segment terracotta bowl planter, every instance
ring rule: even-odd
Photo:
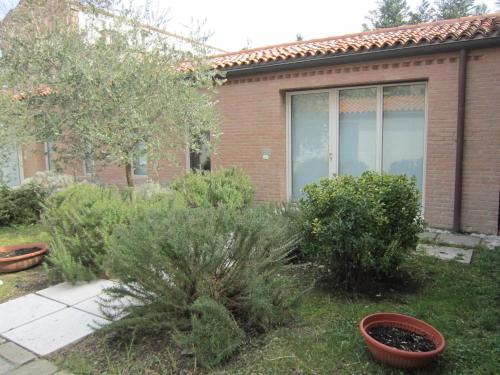
[[[0,247],[0,253],[5,253],[18,251],[19,250],[32,249],[34,250],[24,254],[15,256],[3,257],[0,256],[0,273],[8,273],[20,271],[34,266],[42,262],[43,259],[48,250],[45,243],[31,243],[27,244],[10,246],[4,246]]]
[[[445,349],[445,340],[442,334],[432,326],[422,321],[412,317],[400,314],[392,313],[377,313],[365,317],[360,323],[359,328],[369,350],[376,360],[391,366],[404,369],[416,369],[427,365]],[[369,329],[376,326],[386,326],[399,328],[414,332],[423,336],[434,343],[436,349],[428,352],[413,352],[402,350],[388,346],[372,338],[368,333]]]

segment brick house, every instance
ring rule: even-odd
[[[252,178],[257,187],[257,197],[261,200],[285,200],[299,196],[302,185],[324,176],[339,174],[358,174],[367,169],[391,173],[405,173],[416,176],[423,198],[425,220],[432,227],[497,234],[499,227],[500,160],[500,14],[477,16],[286,44],[221,55],[214,58],[215,67],[227,71],[228,82],[219,90],[220,109],[223,115],[223,135],[218,153],[213,159],[213,165],[241,165]]]
[[[283,201],[299,197],[303,186],[322,177],[344,174],[358,175],[365,170],[414,175],[422,193],[425,219],[431,227],[496,234],[499,229],[500,157],[500,14],[490,14],[307,41],[303,41],[213,56],[214,67],[227,72],[227,81],[218,91],[219,108],[223,116],[222,135],[217,152],[211,155],[211,167],[240,166],[249,174],[257,189],[257,199],[261,201]],[[181,149],[177,164],[160,163],[159,168],[143,168],[142,173],[157,181],[167,183],[190,168],[197,159]],[[125,184],[122,170],[112,165],[96,170],[96,179],[106,183]],[[48,165],[43,157],[25,152],[21,169],[26,177]],[[83,167],[76,175],[85,175]],[[147,177],[137,175],[138,182]]]

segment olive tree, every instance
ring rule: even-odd
[[[158,27],[145,26],[143,15],[130,9],[112,7],[112,2],[99,1],[99,9],[88,0],[85,9],[91,21],[84,28],[76,26],[71,11],[71,3],[63,0],[54,1],[56,9],[49,7],[50,15],[40,12],[42,0],[31,0],[22,14],[25,23],[14,22],[2,28],[2,54],[0,58],[0,81],[3,87],[1,121],[25,136],[38,141],[50,141],[54,144],[58,162],[67,163],[90,158],[105,163],[114,163],[123,167],[128,185],[133,186],[132,163],[140,156],[147,155],[149,160],[174,159],[180,149],[201,147],[199,135],[209,133],[212,141],[217,139],[219,119],[213,94],[215,87],[222,82],[222,75],[209,66],[204,38],[195,37],[182,39],[182,49],[175,45],[179,40],[164,32]]]

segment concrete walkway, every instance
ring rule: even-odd
[[[0,375],[6,374],[19,375],[25,374],[42,375],[65,374],[61,372],[57,372],[57,368],[49,362],[41,358],[70,344],[80,340],[101,326],[110,323],[99,308],[99,300],[103,295],[103,289],[113,285],[113,281],[99,280],[94,282],[77,284],[62,283],[52,287],[0,304]]]

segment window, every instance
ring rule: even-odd
[[[85,156],[83,168],[84,168],[84,174],[88,176],[90,176],[94,174],[94,159],[93,157],[92,146],[88,144],[85,148]]]
[[[54,147],[53,142],[49,141],[48,140],[45,144],[46,164],[46,166],[47,170],[51,171],[55,171],[56,168],[54,160]]]
[[[93,175],[94,173],[94,160],[91,158],[86,158],[84,161],[84,171],[85,175]]]
[[[209,138],[210,137],[209,133],[205,133],[198,137],[196,141],[198,150],[191,148],[189,151],[189,166],[191,170],[196,170],[211,171],[211,163],[210,148],[208,144]]]
[[[146,150],[144,142],[140,142],[137,148],[138,148],[138,156],[134,159],[133,164],[133,171],[134,175],[139,176],[147,176],[147,166],[148,166]]]
[[[368,169],[382,173],[405,174],[416,178],[418,188],[423,192],[424,186],[425,104],[426,86],[423,82],[413,84],[383,85],[289,93],[287,97],[288,147],[288,183],[289,195],[295,199],[301,196],[304,185],[335,174],[359,176]]]
[[[20,163],[20,153],[18,147],[13,147],[6,150],[0,151],[0,183],[4,183],[8,186],[17,186],[21,184],[22,178],[22,169]]]

